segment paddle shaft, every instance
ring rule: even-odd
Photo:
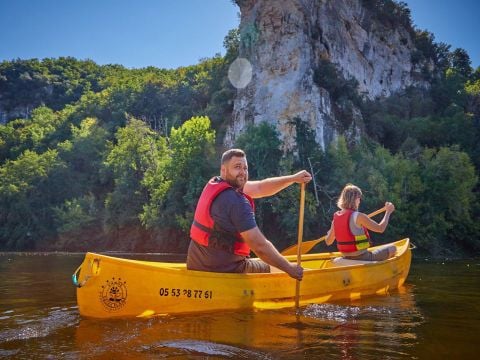
[[[282,251],[281,254],[285,256],[288,255],[292,255],[296,253],[298,258],[298,253],[303,254],[305,254],[309,252],[314,246],[323,241],[326,239],[326,235],[325,235],[320,238],[316,239],[290,246]],[[370,218],[375,216],[385,211],[387,209],[383,207],[367,215]]]
[[[299,220],[298,231],[298,237],[297,244],[298,248],[297,253],[297,265],[301,267],[301,245],[303,237],[304,210],[305,198],[305,183],[301,183],[300,200]],[[296,282],[296,286],[295,305],[298,310],[299,306],[300,283],[300,282],[298,279]]]

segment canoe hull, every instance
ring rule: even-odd
[[[77,288],[77,300],[81,316],[100,318],[121,317],[138,317],[168,314],[203,312],[221,310],[254,309],[271,309],[295,306],[296,281],[283,272],[264,274],[232,274],[190,271],[185,269],[185,264],[151,262],[121,259],[88,252],[74,277],[82,286]],[[353,300],[376,294],[386,294],[390,290],[400,287],[405,281],[408,275],[411,259],[411,252],[408,238],[393,243],[397,248],[397,254],[394,258],[381,262],[363,262],[340,259],[332,260],[339,253],[310,254],[302,256],[302,265],[305,269],[304,276],[300,288],[300,305],[327,302],[348,299]]]

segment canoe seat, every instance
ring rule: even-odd
[[[377,261],[368,261],[358,260],[346,259],[342,257],[337,257],[331,260],[333,267],[346,266],[352,265],[367,264],[377,263]]]

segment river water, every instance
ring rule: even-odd
[[[76,304],[75,289],[71,282],[71,275],[84,258],[81,254],[0,254],[0,358],[23,359],[236,359],[478,359],[480,323],[480,259],[466,261],[436,262],[415,259],[405,286],[385,296],[377,296],[351,303],[312,304],[297,311],[293,310],[225,312],[183,316],[170,316],[147,319],[97,320],[80,318]]]

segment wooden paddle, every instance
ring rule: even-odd
[[[301,254],[305,254],[309,252],[314,246],[323,241],[326,239],[326,235],[325,235],[320,238],[315,240],[306,241],[301,243],[299,240],[298,244],[295,244],[283,250],[281,253],[284,256],[297,254],[297,258],[299,253]],[[384,207],[382,208],[377,210],[367,215],[370,218],[381,213],[385,211],[387,209]]]
[[[304,214],[305,192],[305,183],[302,183],[301,186],[300,199],[299,222],[298,227],[297,254],[297,266],[301,266],[301,254],[300,250],[302,245],[303,233]],[[300,281],[297,280],[296,283],[295,306],[298,310],[299,306]]]

